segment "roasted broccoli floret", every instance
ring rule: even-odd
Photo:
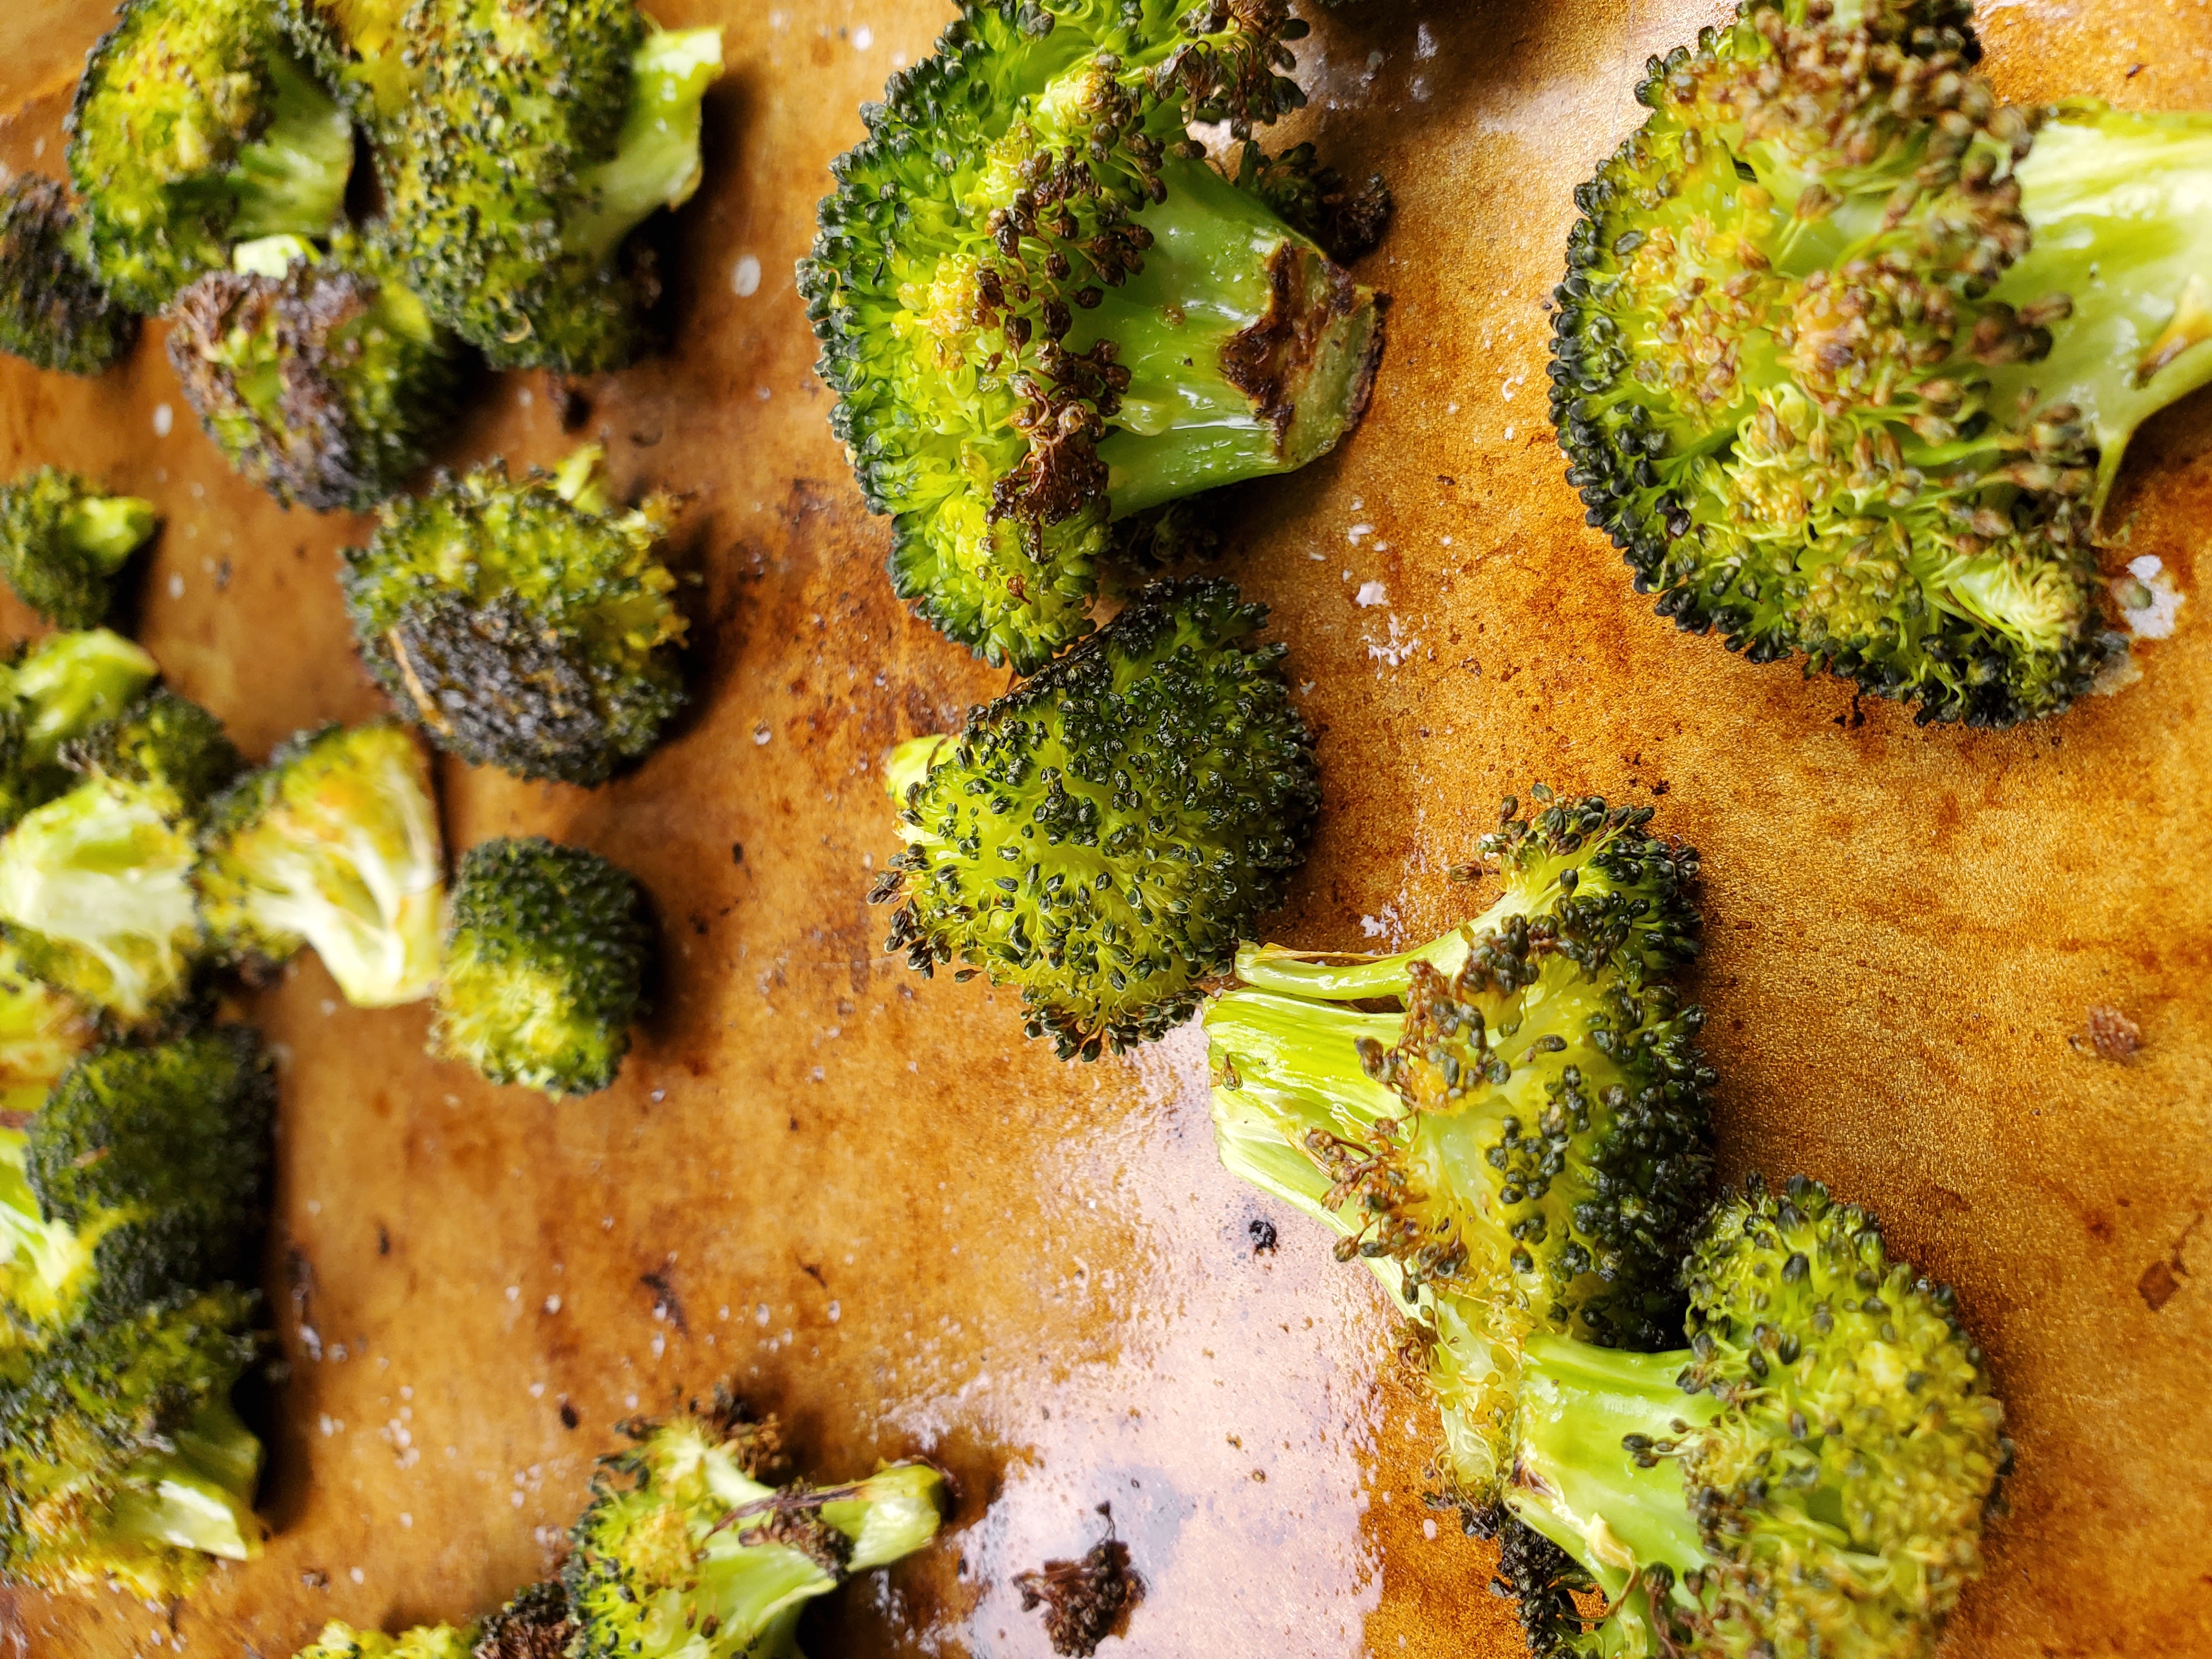
[[[641,889],[629,873],[586,849],[532,837],[494,839],[470,849],[458,867],[436,998],[431,1052],[467,1063],[494,1083],[526,1085],[556,1097],[592,1093],[611,1084],[630,1045],[630,1027],[641,1012],[652,939]]]
[[[142,647],[108,629],[51,635],[32,647],[18,647],[13,659],[0,665],[0,830],[12,825],[21,814],[68,790],[73,776],[60,759],[65,747],[119,715],[157,678],[158,665]]]
[[[316,1641],[298,1651],[294,1659],[471,1659],[471,1647],[468,1632],[448,1625],[415,1627],[396,1637],[373,1631],[358,1631],[341,1621],[332,1620],[323,1629]]]
[[[0,921],[27,970],[130,1025],[167,1007],[183,995],[205,944],[191,881],[199,821],[209,800],[239,770],[239,757],[212,714],[166,690],[144,697],[129,713],[71,747],[68,759],[85,776],[72,790],[29,812],[0,842]]]
[[[129,350],[137,337],[137,314],[111,299],[85,263],[78,222],[58,184],[38,174],[21,174],[0,189],[0,349],[43,368],[88,376],[102,373]]]
[[[1445,1425],[1440,1472],[1448,1497],[1474,1510],[1491,1504],[1508,1474],[1520,1344],[1531,1333],[1553,1332],[1607,1346],[1650,1346],[1667,1340],[1680,1310],[1675,1278],[1692,1227],[1707,1201],[1709,1073],[1694,1046],[1703,1012],[1682,1003],[1661,976],[1697,952],[1696,853],[1649,835],[1650,810],[1553,797],[1540,787],[1537,811],[1524,818],[1511,799],[1480,851],[1499,863],[1506,890],[1485,915],[1413,951],[1377,960],[1246,947],[1236,964],[1242,986],[1210,1003],[1206,1012],[1218,1147],[1231,1170],[1322,1218],[1340,1234],[1339,1259],[1362,1259],[1405,1301]]]
[[[796,1628],[802,1606],[857,1574],[911,1554],[934,1537],[946,1502],[944,1477],[927,1463],[888,1464],[865,1480],[838,1486],[769,1485],[779,1443],[775,1424],[751,1424],[726,1406],[652,1425],[626,1425],[636,1444],[602,1461],[589,1505],[574,1526],[565,1583],[578,1628],[574,1659],[799,1659]]]
[[[112,605],[114,578],[135,552],[152,538],[158,522],[153,502],[134,496],[104,495],[79,474],[47,465],[0,488],[0,569],[20,599],[60,629],[92,629],[105,619]]]
[[[251,1275],[260,1227],[276,1089],[272,1068],[252,1027],[230,1024],[150,1048],[107,1048],[76,1061],[23,1128],[0,1128],[0,1295],[14,1340],[38,1342],[87,1319],[101,1323],[130,1315],[170,1294]]]
[[[398,491],[454,416],[459,380],[458,343],[431,317],[387,254],[349,234],[336,238],[327,257],[281,238],[270,246],[271,270],[213,271],[184,289],[169,313],[168,352],[188,399],[209,434],[240,471],[283,501],[320,511],[367,511]]]
[[[284,0],[290,33],[374,134],[391,240],[434,312],[500,368],[542,367],[578,374],[623,367],[649,342],[648,314],[659,294],[649,252],[624,253],[628,234],[658,208],[681,206],[701,182],[701,98],[722,70],[720,28],[664,31],[648,22],[629,0],[547,0],[526,8],[463,0]]]
[[[231,1389],[258,1356],[261,1343],[250,1327],[253,1297],[228,1287],[152,1307],[112,1324],[81,1327],[40,1352],[13,1354],[0,1395],[0,1579],[55,1589],[111,1581],[146,1600],[167,1599],[191,1587],[212,1556],[244,1561],[260,1553],[262,1530],[251,1509],[262,1448],[230,1405]]]
[[[1889,1255],[1873,1218],[1799,1177],[1778,1197],[1754,1177],[1708,1220],[1684,1269],[1691,1346],[1668,1353],[1629,1353],[1548,1335],[1527,1344],[1513,1480],[1504,1499],[1516,1517],[1566,1551],[1604,1601],[1593,1631],[1565,1596],[1540,1597],[1531,1638],[1538,1656],[1820,1655],[1825,1659],[1917,1659],[1933,1650],[1943,1620],[1980,1568],[1984,1521],[2011,1453],[1979,1351],[1960,1322],[1953,1292]]]
[[[340,217],[354,153],[350,122],[285,47],[268,0],[125,0],[113,28],[92,49],[71,109],[69,167],[84,202],[91,258],[100,279],[118,301],[143,312],[156,312],[200,272],[229,265],[234,244],[277,234],[321,235]]]
[[[528,1586],[483,1622],[471,1648],[472,1659],[567,1659],[578,1632],[571,1613],[565,1586],[556,1580]]]
[[[1582,191],[1554,325],[1552,412],[1593,524],[1607,529],[1662,613],[1762,663],[1796,654],[1878,695],[1917,701],[1919,720],[1997,726],[2063,709],[2121,645],[2100,620],[2096,520],[2131,433],[2151,414],[2212,378],[2212,115],[2139,115],[2078,100],[2038,110],[2004,106],[1977,73],[1960,0],[1870,0],[1863,6],[1748,0],[1738,19],[1652,64],[1638,94],[1654,112]]]
[[[210,808],[198,879],[204,919],[216,945],[250,964],[282,963],[305,945],[313,945],[349,1003],[368,1008],[394,1006],[428,996],[438,977],[444,890],[444,854],[427,758],[409,730],[388,721],[350,729],[332,725],[296,736]]]
[[[1158,1037],[1190,1015],[1209,976],[1224,972],[1259,916],[1279,904],[1320,802],[1312,741],[1279,670],[1286,647],[1255,641],[1267,613],[1224,581],[1191,581],[1152,586],[1101,632],[994,703],[974,707],[958,738],[915,738],[893,755],[887,778],[908,848],[888,865],[870,899],[900,902],[885,945],[925,975],[956,960],[1022,989],[1030,1036],[1051,1036],[1061,1057],[1093,1058]]]
[[[680,653],[687,623],[671,596],[677,581],[660,553],[678,501],[657,491],[634,510],[614,507],[598,473],[604,454],[597,445],[579,449],[551,476],[535,471],[516,484],[497,461],[456,478],[443,475],[426,495],[389,501],[368,548],[347,550],[343,584],[357,641],[368,667],[399,708],[449,753],[527,776],[594,786],[648,750],[684,700]]]
[[[46,1102],[55,1084],[99,1038],[98,1024],[75,999],[52,989],[23,969],[11,948],[0,940],[0,1129],[18,1132]]]
[[[1283,218],[1265,191],[1242,188],[1212,168],[1188,132],[1193,122],[1226,121],[1238,137],[1301,103],[1287,44],[1307,33],[1280,0],[1192,5],[1188,0],[968,0],[930,58],[891,78],[884,103],[864,110],[871,135],[834,166],[839,186],[821,205],[819,234],[799,280],[823,351],[818,372],[839,398],[834,421],[870,507],[893,517],[892,580],[930,622],[991,662],[1031,672],[1084,633],[1112,523],[1214,487],[1302,466],[1332,448],[1364,413],[1382,343],[1380,303]]]

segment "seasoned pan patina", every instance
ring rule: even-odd
[[[708,186],[683,216],[677,351],[560,404],[542,377],[489,377],[450,459],[551,460],[579,434],[605,434],[618,484],[690,490],[697,712],[640,771],[593,793],[441,767],[452,840],[537,830],[588,843],[640,872],[666,943],[655,1015],[616,1090],[567,1105],[489,1086],[422,1056],[422,1011],[355,1012],[307,961],[254,1008],[284,1056],[278,1197],[265,1285],[291,1380],[273,1394],[269,1550],[172,1610],[21,1595],[5,1616],[25,1654],[289,1654],[331,1617],[384,1626],[478,1615],[549,1567],[616,1421],[732,1381],[825,1474],[920,1453],[953,1472],[961,1508],[941,1547],[853,1589],[811,1632],[816,1653],[1042,1655],[1012,1576],[1091,1545],[1104,1501],[1147,1589],[1127,1639],[1143,1654],[1473,1656],[1518,1651],[1509,1607],[1487,1595],[1488,1547],[1433,1525],[1419,1498],[1430,1418],[1389,1359],[1393,1314],[1372,1282],[1214,1164],[1200,1042],[1188,1030],[1129,1060],[1063,1066],[983,982],[921,981],[883,952],[865,893],[896,844],[877,777],[882,755],[1006,684],[902,613],[880,573],[887,528],[865,514],[832,439],[793,276],[830,158],[860,133],[857,106],[927,48],[951,9],[936,0],[662,0],[665,23],[727,22],[730,76],[710,100]],[[2212,1653],[2212,994],[2205,800],[2212,796],[2212,402],[2200,394],[2139,439],[2110,514],[2122,560],[2155,556],[2186,601],[2124,691],[2008,734],[1935,730],[1780,666],[1753,668],[1655,619],[1566,487],[1544,412],[1547,315],[1576,184],[1632,124],[1640,64],[1722,14],[1712,3],[1379,0],[1324,19],[1306,52],[1310,134],[1349,175],[1389,174],[1401,212],[1358,277],[1394,295],[1389,344],[1366,426],[1325,462],[1250,499],[1221,568],[1273,606],[1324,762],[1328,814],[1277,938],[1346,949],[1429,937],[1469,902],[1446,878],[1507,793],[1535,779],[1646,802],[1705,851],[1711,948],[1700,973],[1729,1170],[1804,1170],[1877,1207],[1897,1247],[1959,1285],[2008,1396],[2021,1472],[1948,1651],[1974,1656]],[[139,602],[144,635],[171,676],[258,753],[298,726],[380,706],[350,651],[333,572],[363,521],[286,514],[228,471],[192,426],[154,327],[122,370],[85,384],[0,362],[0,466],[65,461],[160,500],[169,518]],[[1991,73],[2012,98],[2090,93],[2142,107],[2212,106],[2212,10],[2201,0],[2020,0],[1984,8]],[[70,76],[105,21],[97,4],[29,0],[0,17],[0,157],[57,172]],[[2124,1061],[2075,1045],[2093,1006],[2120,1010],[2143,1042]]]

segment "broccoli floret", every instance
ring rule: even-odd
[[[574,1659],[799,1659],[795,1630],[802,1607],[856,1574],[911,1554],[933,1538],[945,1505],[945,1478],[928,1464],[896,1462],[860,1481],[825,1487],[768,1485],[779,1443],[773,1423],[750,1424],[726,1406],[653,1425],[626,1425],[636,1444],[603,1461],[589,1505],[574,1526],[565,1583],[579,1628]]]
[[[210,799],[236,774],[240,759],[212,714],[165,690],[143,698],[129,713],[70,747],[68,761],[87,775],[72,790],[27,813],[0,842],[0,919],[26,969],[129,1025],[169,1007],[185,994],[205,944],[191,882],[199,820]]]
[[[77,1000],[46,985],[23,969],[12,949],[0,940],[0,1129],[20,1131],[46,1102],[54,1085],[99,1038],[98,1023]]]
[[[471,1649],[472,1659],[567,1659],[578,1632],[571,1613],[565,1586],[556,1580],[528,1586],[483,1622]]]
[[[534,837],[492,840],[469,849],[457,870],[432,1036],[432,1052],[467,1063],[494,1083],[526,1085],[556,1097],[592,1093],[611,1084],[630,1045],[630,1027],[641,1013],[652,940],[641,890],[633,877],[594,853]]]
[[[70,118],[69,167],[84,201],[91,258],[100,279],[118,301],[143,312],[159,311],[198,274],[229,266],[233,244],[272,234],[320,235],[340,217],[354,155],[350,122],[285,48],[267,0],[125,0],[115,27],[92,49]]]
[[[261,1446],[230,1406],[230,1390],[261,1352],[250,1322],[255,1298],[228,1287],[155,1306],[113,1324],[81,1328],[35,1355],[18,1355],[0,1395],[0,1578],[53,1589],[111,1582],[147,1600],[167,1599],[191,1587],[213,1557],[245,1561],[260,1553],[262,1530],[250,1507],[261,1464]]]
[[[1800,1177],[1776,1197],[1755,1176],[1709,1219],[1683,1272],[1690,1299],[1687,1350],[1638,1355],[1545,1335],[1527,1344],[1514,1476],[1504,1499],[1516,1517],[1571,1555],[1606,1604],[1593,1632],[1562,1596],[1544,1597],[1531,1645],[1540,1656],[1817,1654],[1840,1659],[1915,1659],[1931,1651],[1945,1616],[1980,1569],[1983,1523],[2010,1453],[1980,1352],[1961,1324],[1952,1291],[1889,1256],[1873,1218]]]
[[[348,729],[333,725],[297,735],[210,808],[198,881],[204,919],[215,941],[234,957],[255,965],[280,963],[311,943],[349,1003],[368,1008],[395,1006],[428,996],[438,977],[443,899],[443,848],[427,759],[410,732],[393,722]]]
[[[822,203],[819,235],[799,278],[823,352],[818,372],[839,398],[833,421],[871,508],[893,517],[893,583],[936,626],[989,661],[1031,672],[1084,633],[1113,522],[1214,487],[1302,466],[1330,449],[1364,413],[1382,343],[1380,305],[1256,192],[1222,177],[1188,133],[1193,122],[1226,120],[1239,137],[1301,103],[1286,44],[1307,33],[1279,0],[1192,6],[1188,0],[968,0],[930,58],[891,78],[884,103],[864,109],[871,136],[834,166],[839,188]]]
[[[12,825],[22,813],[67,791],[73,777],[60,758],[65,748],[120,714],[157,678],[158,665],[142,647],[108,629],[52,635],[0,665],[0,830]]]
[[[298,1651],[294,1659],[471,1659],[471,1640],[468,1632],[448,1625],[416,1627],[394,1637],[374,1631],[358,1631],[340,1620],[328,1623],[313,1643]]]
[[[127,352],[137,338],[140,321],[135,313],[112,301],[84,262],[81,229],[59,185],[37,174],[21,174],[0,189],[0,349],[43,368],[88,376],[101,374]]]
[[[58,627],[69,629],[92,629],[105,619],[112,605],[114,578],[135,552],[151,538],[158,524],[154,503],[139,497],[103,495],[81,475],[46,465],[0,489],[0,569],[20,599]]]
[[[76,1061],[22,1130],[0,1128],[0,1250],[9,1251],[0,1279],[8,1316],[20,1339],[40,1341],[85,1319],[103,1322],[130,1315],[177,1290],[196,1290],[251,1273],[259,1228],[276,1089],[272,1068],[252,1027],[231,1024],[150,1048],[108,1048]]]
[[[515,484],[498,461],[456,478],[443,475],[426,495],[388,501],[369,547],[347,549],[343,580],[356,638],[369,669],[401,710],[441,747],[474,764],[494,764],[519,775],[594,786],[648,750],[684,700],[680,654],[687,623],[671,596],[677,580],[662,561],[661,547],[678,504],[673,495],[654,492],[636,509],[616,509],[597,473],[604,453],[596,444],[576,451],[553,476],[536,471]]]
[[[1406,1302],[1445,1422],[1441,1472],[1452,1500],[1476,1508],[1493,1502],[1509,1465],[1519,1343],[1531,1332],[1553,1332],[1607,1346],[1650,1346],[1667,1340],[1680,1312],[1675,1275],[1710,1179],[1707,1070],[1694,1046],[1703,1012],[1683,1004],[1660,976],[1697,953],[1696,852],[1650,836],[1650,808],[1611,808],[1601,799],[1558,799],[1539,787],[1539,809],[1525,818],[1511,799],[1480,850],[1500,863],[1506,890],[1485,915],[1413,951],[1382,959],[1316,957],[1248,945],[1236,963],[1243,985],[1207,1006],[1218,1143],[1231,1170],[1320,1218],[1340,1235],[1339,1259],[1361,1259]]]
[[[1749,0],[1736,20],[1652,64],[1638,96],[1654,112],[1582,191],[1554,325],[1552,413],[1593,524],[1607,529],[1662,613],[1762,663],[1802,653],[1806,668],[1853,678],[1863,691],[1917,702],[1919,720],[1998,726],[2063,709],[2122,645],[2100,620],[2096,520],[2130,434],[2150,414],[2212,378],[2212,115],[2137,116],[2079,100],[2040,110],[2006,107],[1970,64],[1977,55],[1956,0],[1871,0],[1863,8]]]
[[[1313,240],[1334,259],[1346,264],[1371,251],[1380,241],[1394,213],[1394,201],[1384,178],[1376,173],[1358,187],[1322,161],[1313,143],[1304,143],[1270,157],[1256,142],[1248,140],[1240,152],[1236,178],[1238,187],[1261,197],[1285,222]]]
[[[926,975],[956,959],[1023,992],[1030,1036],[1052,1036],[1060,1056],[1091,1059],[1158,1037],[1190,1015],[1209,976],[1224,972],[1258,916],[1279,904],[1320,802],[1311,736],[1292,706],[1279,666],[1286,648],[1255,641],[1267,613],[1224,581],[1190,581],[1151,586],[1102,631],[995,702],[972,708],[959,738],[913,739],[894,755],[887,779],[907,844],[871,893],[872,902],[901,902],[885,945]]]
[[[660,291],[649,252],[623,249],[629,233],[659,208],[681,206],[701,182],[701,98],[722,70],[720,28],[664,31],[648,23],[629,0],[548,0],[527,8],[428,0],[404,8],[388,0],[289,1],[295,35],[375,134],[391,240],[434,312],[496,366],[588,374],[623,367],[649,343],[648,315]]]
[[[183,290],[169,313],[168,352],[185,392],[209,434],[240,471],[280,500],[319,511],[367,511],[393,494],[424,462],[427,448],[448,426],[457,408],[459,361],[453,337],[434,323],[388,255],[349,234],[336,239],[327,258],[278,243],[276,270],[210,272]]]

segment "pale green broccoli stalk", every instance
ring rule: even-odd
[[[305,944],[313,945],[349,1003],[364,1007],[390,1006],[428,997],[438,979],[444,894],[444,854],[427,757],[405,727],[388,722],[350,729],[332,726],[298,735],[210,808],[198,881],[204,920],[216,944],[236,958],[264,965],[283,963]]]

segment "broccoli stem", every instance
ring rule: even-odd
[[[1355,287],[1310,241],[1285,225],[1259,198],[1237,189],[1204,161],[1172,160],[1163,167],[1167,198],[1139,217],[1155,239],[1140,272],[1107,289],[1097,308],[1079,312],[1066,344],[1077,352],[1110,340],[1132,379],[1099,450],[1117,519],[1223,485],[1301,467],[1333,446],[1364,410],[1380,325],[1374,296]]]
[[[46,1325],[59,1318],[63,1291],[86,1267],[99,1240],[84,1238],[66,1224],[47,1221],[27,1173],[27,1135],[19,1130],[0,1130],[0,1285],[9,1310],[33,1324]],[[15,1340],[14,1334],[0,1324],[0,1347]]]
[[[1504,1502],[1520,1520],[1556,1542],[1584,1566],[1609,1599],[1620,1597],[1644,1568],[1664,1565],[1679,1578],[1708,1564],[1676,1457],[1662,1454],[1644,1459],[1624,1445],[1624,1436],[1641,1436],[1653,1448],[1679,1444],[1686,1434],[1717,1418],[1726,1407],[1710,1394],[1686,1395],[1676,1380],[1694,1357],[1687,1352],[1638,1354],[1551,1335],[1530,1335],[1523,1344],[1519,1442]]]
[[[110,629],[96,629],[54,635],[14,667],[10,690],[25,709],[24,751],[27,761],[34,767],[52,764],[63,744],[115,716],[157,677],[158,665],[142,647]]]
[[[259,1443],[224,1397],[204,1405],[188,1426],[173,1435],[173,1449],[148,1455],[134,1462],[124,1475],[125,1489],[112,1504],[105,1530],[115,1540],[158,1542],[234,1560],[248,1560],[260,1554],[260,1529],[251,1504],[263,1455]]]
[[[631,94],[613,157],[581,174],[583,205],[562,225],[562,248],[598,264],[610,258],[629,231],[659,207],[678,208],[696,191],[703,172],[701,154],[702,100],[705,91],[720,76],[724,66],[720,27],[680,31],[655,30],[647,36],[633,60]]]
[[[301,65],[280,52],[270,59],[271,118],[258,139],[240,152],[227,183],[238,205],[229,232],[234,240],[249,240],[284,234],[315,235],[325,233],[341,214],[354,160],[353,136],[348,116]]]
[[[2059,293],[2071,297],[2071,315],[2053,327],[2054,349],[2042,360],[2000,367],[1990,374],[1993,408],[2005,410],[2031,387],[2039,403],[2077,404],[2100,449],[2093,504],[2100,511],[2133,433],[2154,413],[2212,380],[2212,113],[2138,114],[2082,100],[2059,106],[2017,169],[2023,213],[2034,230],[2033,246],[2005,275],[1994,296],[2021,307]]]
[[[1366,1074],[1355,1046],[1363,1037],[1392,1047],[1403,1036],[1404,1017],[1396,1013],[1367,1014],[1292,997],[1239,990],[1218,997],[1206,1012],[1206,1027],[1212,1052],[1236,1072],[1241,1087],[1281,1103],[1284,1115],[1309,1120],[1283,1131],[1293,1145],[1302,1144],[1307,1129],[1362,1133],[1377,1121],[1399,1115],[1396,1096]]]
[[[93,562],[103,574],[112,574],[152,536],[158,518],[151,501],[131,496],[88,497],[74,505],[63,517],[59,531],[65,543]]]
[[[818,1511],[823,1522],[849,1538],[853,1547],[846,1565],[850,1572],[862,1571],[902,1559],[927,1544],[940,1527],[944,1479],[933,1467],[920,1463],[902,1463],[888,1468],[850,1487],[845,1495],[823,1500]]]
[[[605,456],[603,446],[592,443],[580,447],[561,462],[551,476],[556,494],[580,512],[592,514],[605,514],[610,503],[601,465]]]

